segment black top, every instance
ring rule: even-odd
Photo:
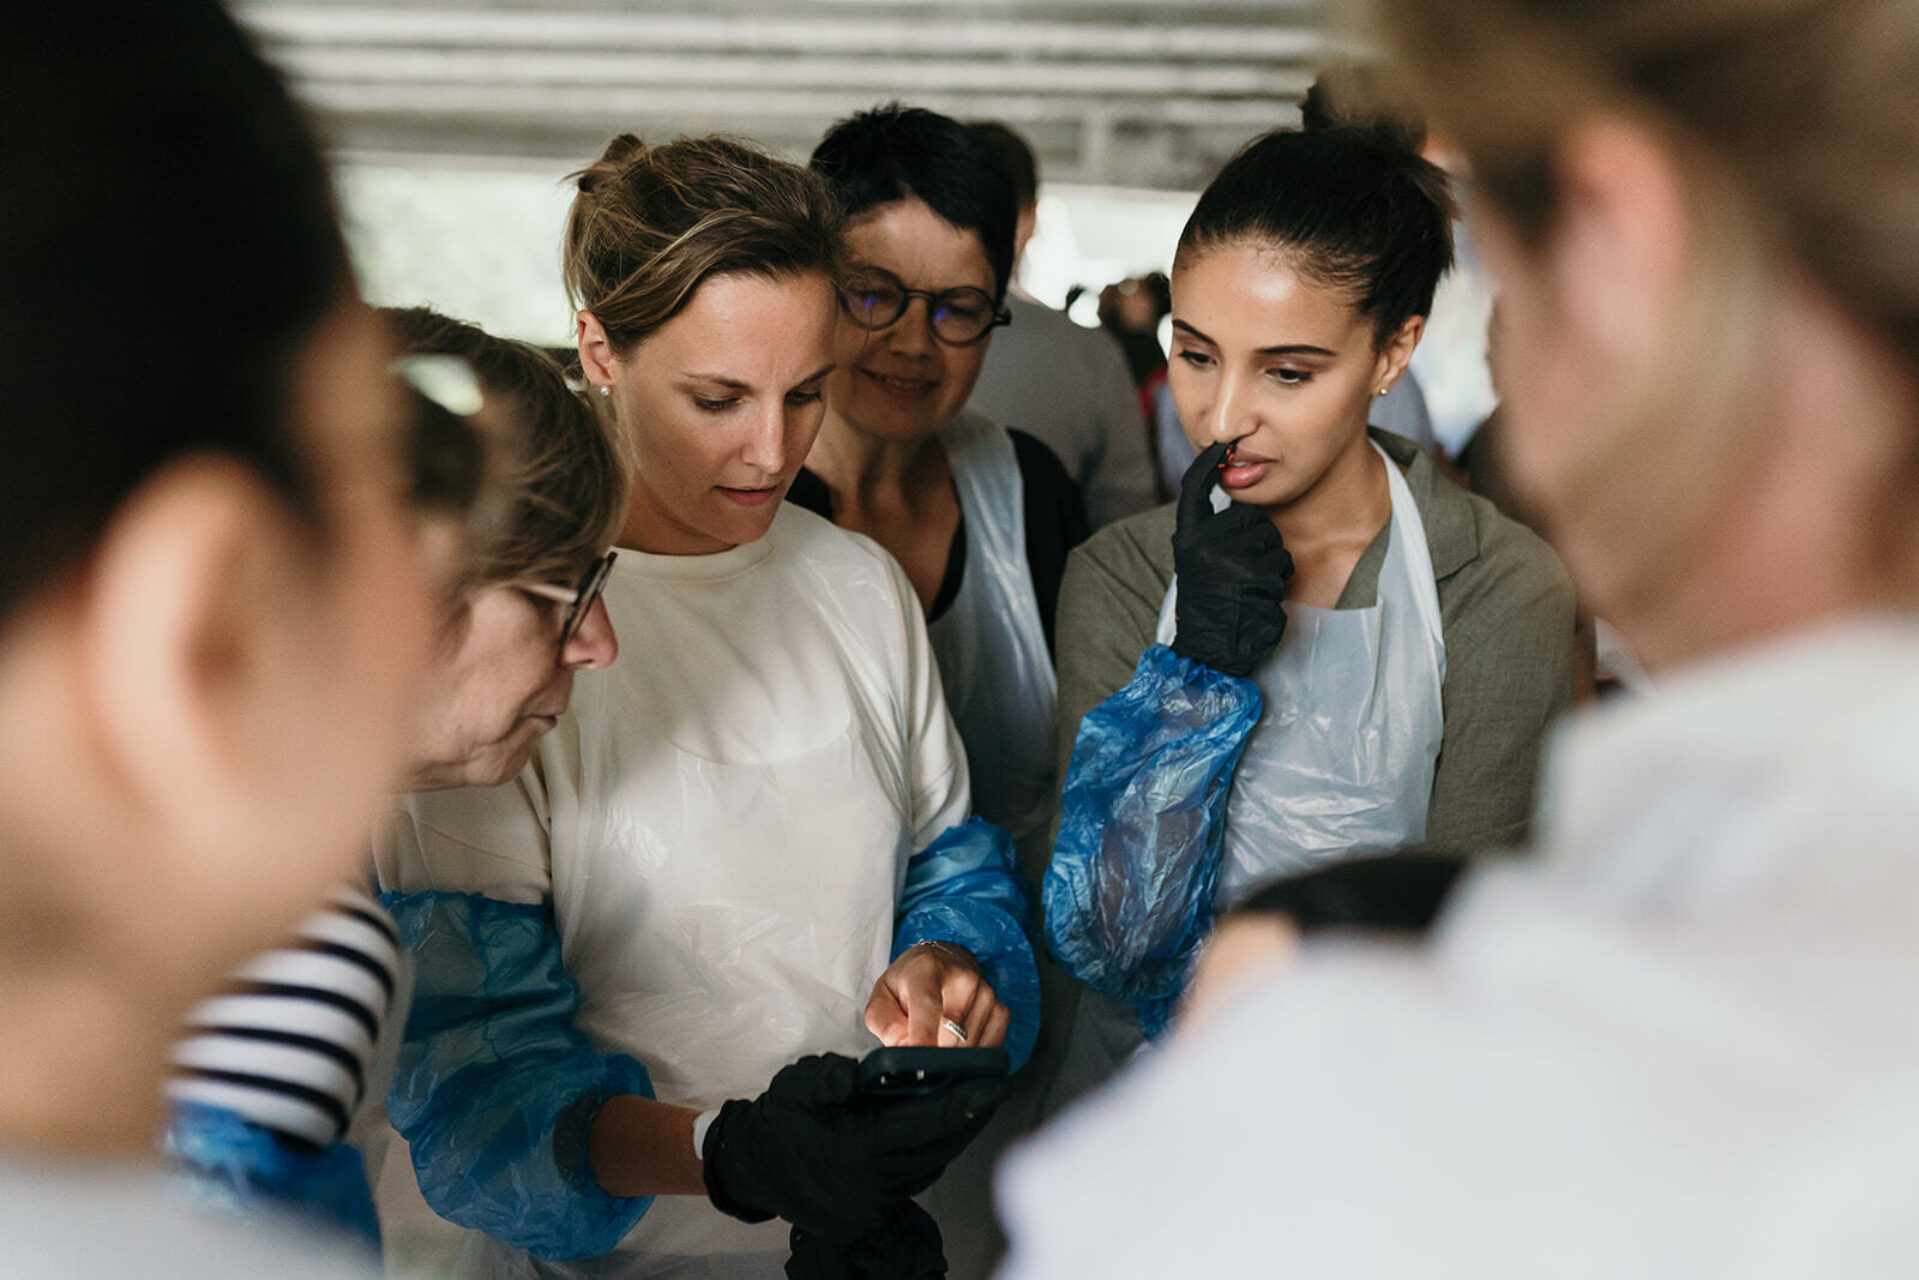
[[[1054,650],[1057,601],[1068,552],[1090,535],[1080,491],[1050,447],[1018,429],[1008,428],[1021,478],[1027,560],[1050,656]],[[950,545],[945,571],[927,618],[929,622],[938,620],[951,607],[963,581],[966,559],[965,518],[963,508]],[[802,467],[785,499],[832,521],[832,492],[817,475]]]

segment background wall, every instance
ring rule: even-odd
[[[1296,103],[1335,44],[1323,33],[1320,0],[666,0],[655,5],[598,0],[414,0],[399,7],[343,0],[242,0],[237,8],[320,117],[341,162],[341,192],[368,294],[379,301],[428,302],[506,333],[557,344],[570,337],[556,259],[567,194],[562,179],[621,130],[656,139],[710,131],[735,132],[801,161],[828,124],[851,111],[896,97],[966,119],[996,118],[1023,132],[1040,157],[1043,185],[1042,227],[1028,258],[1026,287],[1056,304],[1075,283],[1089,288],[1165,266],[1193,195],[1225,158],[1256,132],[1297,121]]]

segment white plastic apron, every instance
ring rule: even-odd
[[[1445,658],[1435,577],[1419,512],[1399,468],[1375,445],[1387,474],[1391,503],[1390,535],[1373,607],[1341,610],[1286,603],[1288,624],[1280,645],[1254,674],[1265,704],[1236,770],[1227,804],[1225,839],[1215,901],[1223,908],[1274,875],[1423,839],[1443,724],[1441,697]],[[1132,1007],[1084,991],[1050,1110],[1105,1081],[1143,1041]],[[1156,637],[1159,643],[1172,643],[1177,578],[1167,590]],[[1222,510],[1226,497],[1215,490],[1215,506]]]
[[[964,517],[967,546],[963,581],[948,611],[927,627],[948,703],[967,752],[975,813],[1009,830],[1019,842],[1046,835],[1056,794],[1054,731],[1057,678],[1049,655],[1027,557],[1022,480],[1012,440],[1003,428],[969,409],[942,433]]]
[[[860,651],[848,652],[843,621],[874,617],[874,610],[849,598],[873,584],[839,580],[772,556],[720,581],[681,582],[665,576],[760,554],[758,545],[678,562],[623,552],[605,594],[624,658],[575,692],[581,759],[548,786],[578,779],[578,796],[551,795],[554,900],[568,967],[582,988],[579,1025],[600,1045],[632,1052],[646,1064],[660,1100],[701,1109],[761,1092],[777,1069],[805,1054],[833,1051],[857,1057],[878,1044],[862,1024],[872,984],[889,960],[895,910],[911,840],[905,779],[883,762],[901,754],[862,688]],[[740,1224],[696,1196],[662,1196],[608,1260],[530,1268],[525,1274],[780,1277],[789,1246],[786,1223]]]
[[[1400,469],[1374,444],[1387,474],[1392,509],[1389,540],[1373,607],[1339,610],[1286,603],[1288,623],[1282,642],[1254,674],[1265,704],[1239,763],[1230,794],[1216,901],[1223,907],[1279,874],[1423,839],[1443,724],[1441,693],[1446,665],[1435,574],[1419,513]],[[1157,640],[1172,643],[1178,578],[1173,579],[1163,604]]]

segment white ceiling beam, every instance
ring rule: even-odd
[[[560,86],[311,82],[300,86],[302,97],[322,110],[342,116],[396,115],[563,121],[584,121],[729,117],[831,119],[874,105],[874,95],[854,89],[781,91],[698,88],[657,89],[638,86]],[[1097,115],[1150,124],[1232,128],[1269,127],[1288,115],[1288,104],[1269,99],[1135,99],[1112,97],[1067,98],[993,94],[967,95],[915,93],[913,102],[953,116],[990,115],[1016,125]]]
[[[350,50],[302,48],[284,50],[278,58],[297,78],[311,82],[343,81],[571,88],[636,85],[670,88],[729,87],[802,88],[844,86],[870,92],[894,92],[916,96],[940,92],[1007,93],[1066,96],[1094,93],[1116,97],[1283,97],[1297,93],[1302,73],[1251,66],[1190,66],[1119,63],[864,59],[817,57],[780,59],[741,55],[531,53],[405,50]]]
[[[403,9],[256,4],[241,11],[247,24],[264,39],[296,45],[443,45],[513,49],[775,51],[836,54],[939,55],[996,54],[1004,56],[1168,59],[1307,60],[1323,56],[1325,39],[1311,26],[1277,21],[1254,26],[1171,21],[1163,0],[1149,22],[1074,22],[992,19],[798,17],[588,12],[558,9]]]

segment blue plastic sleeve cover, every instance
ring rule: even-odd
[[[977,817],[947,829],[909,860],[895,933],[893,958],[919,943],[944,940],[965,948],[979,961],[988,982],[1011,1017],[1005,1044],[1013,1071],[1030,1058],[1038,1033],[1040,1001],[1038,975],[1032,940],[1037,928],[1037,906],[1031,884],[1019,870],[1012,837],[1004,830]]]
[[[1043,884],[1046,942],[1063,969],[1098,992],[1137,1005],[1146,1033],[1156,1035],[1183,987],[1197,946],[1211,928],[1231,779],[1264,704],[1256,683],[1177,656],[1163,644],[1145,650],[1129,684],[1091,710],[1081,721],[1063,791],[1057,841]]]
[[[505,903],[474,894],[423,892],[381,895],[417,965],[416,987],[388,1107],[391,1120],[409,1143],[422,1194],[440,1215],[549,1260],[594,1257],[611,1251],[647,1211],[652,1197],[611,1197],[597,1185],[588,1163],[587,1134],[602,1102],[619,1095],[654,1096],[646,1069],[629,1055],[596,1051],[575,1025],[578,986],[566,972],[550,907]]]
[[[171,1106],[162,1140],[163,1151],[176,1164],[177,1182],[189,1200],[201,1207],[245,1218],[265,1207],[284,1211],[359,1236],[375,1254],[381,1242],[377,1219],[361,1151],[344,1141],[321,1149],[299,1149],[227,1108],[181,1101]]]

